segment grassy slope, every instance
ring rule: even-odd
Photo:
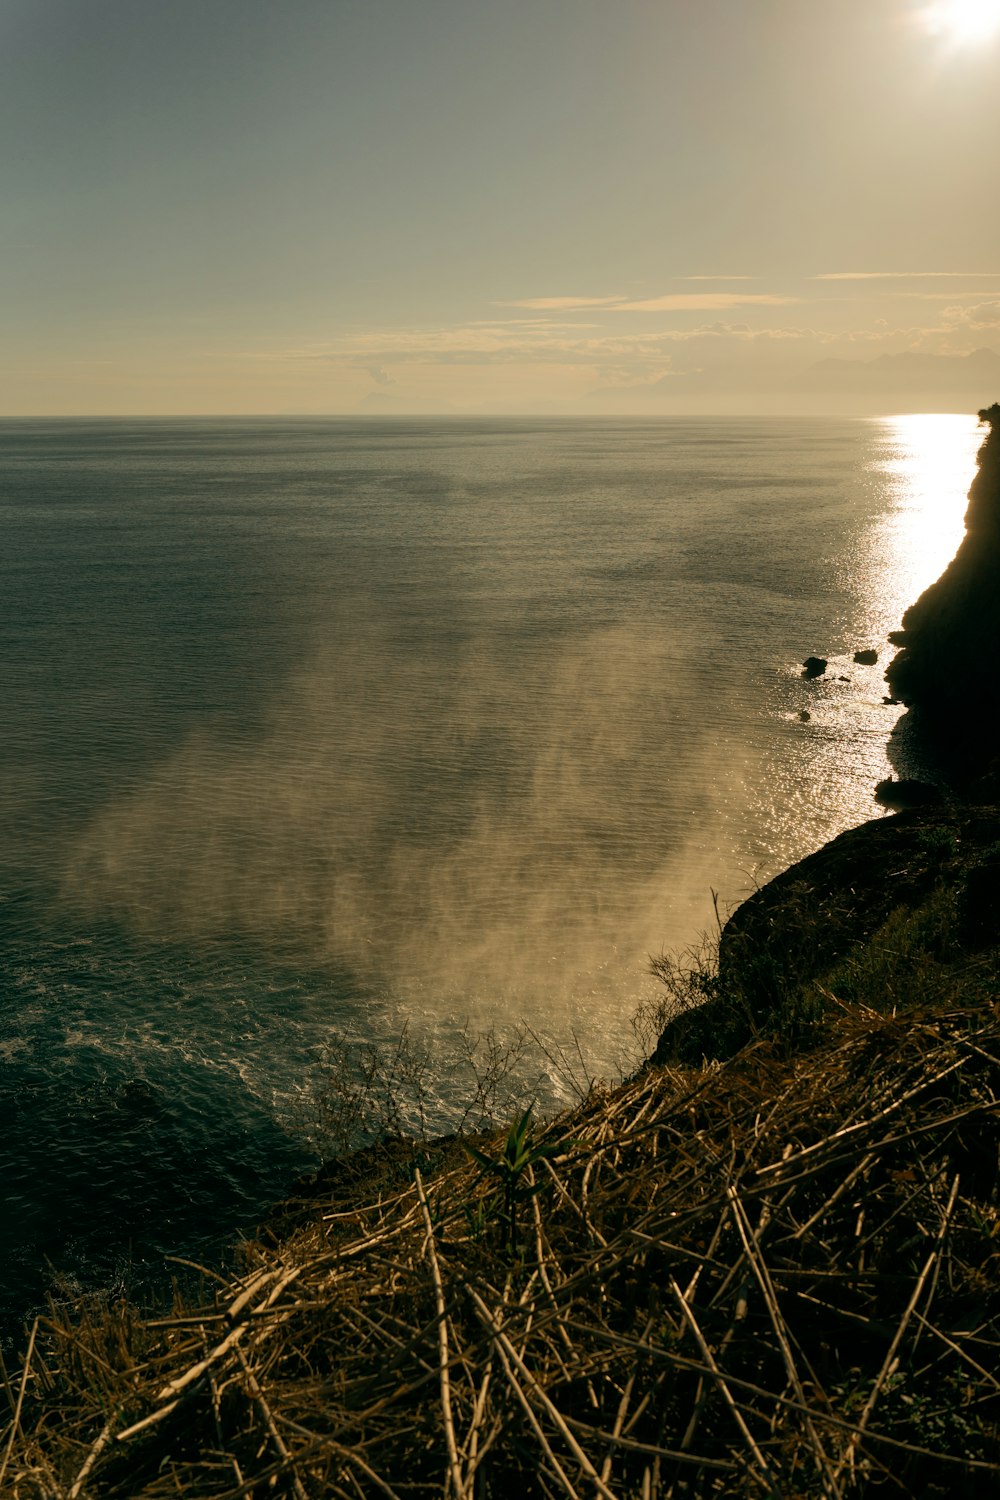
[[[996,812],[965,809],[888,818],[835,842],[755,897],[726,930],[720,967],[663,970],[675,1000],[712,998],[696,1022],[674,1026],[655,1065],[522,1141],[551,1152],[505,1170],[502,1138],[486,1146],[498,1165],[485,1172],[456,1144],[395,1143],[331,1177],[248,1252],[244,1274],[166,1319],[99,1307],[39,1327],[26,1369],[8,1381],[12,1416],[0,1449],[0,1494],[22,1497],[288,1495],[986,1495],[1000,1487],[1000,1219],[998,1208],[1000,1033]]]

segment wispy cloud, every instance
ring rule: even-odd
[[[751,328],[745,323],[717,321],[688,327],[639,332],[595,333],[589,325],[477,323],[445,328],[385,330],[360,333],[328,345],[285,350],[285,360],[345,363],[372,372],[406,364],[477,365],[520,363],[606,366],[628,362],[633,368],[665,366],[681,345],[762,344],[815,339],[814,330],[790,327]]]
[[[978,288],[974,291],[961,291],[950,287],[946,292],[887,292],[883,294],[888,298],[911,301],[934,302],[947,302],[976,301],[986,297],[1000,296],[1000,293],[992,289]]]
[[[937,278],[960,279],[987,279],[1000,277],[1000,272],[918,271],[851,271],[844,272],[820,273],[809,279],[820,281],[852,281],[909,279],[918,280]]]
[[[565,311],[577,308],[585,309],[590,307],[613,306],[621,303],[621,296],[582,297],[569,295],[515,299],[499,302],[495,305],[546,311]]]
[[[724,318],[653,329],[632,323],[630,328],[613,332],[586,322],[570,323],[541,318],[470,322],[446,327],[391,328],[346,333],[341,338],[281,349],[243,351],[241,358],[263,364],[330,365],[363,371],[380,386],[406,366],[556,365],[629,368],[633,378],[668,367],[683,347],[698,360],[755,346],[762,352],[796,344],[828,351],[860,345],[937,349],[940,339],[991,327],[1000,304],[991,291],[973,307],[964,310],[954,293],[935,326],[901,325],[883,318],[863,327],[836,330],[807,324],[776,323],[760,326]]]
[[[523,318],[497,318],[473,320],[468,326],[475,328],[500,329],[524,329],[541,331],[595,329],[603,326],[597,323],[587,322],[576,319],[568,321],[537,317]]]
[[[782,306],[798,302],[797,298],[772,294],[758,294],[739,292],[693,292],[670,294],[657,297],[619,303],[615,310],[633,312],[716,311],[748,306]]]
[[[652,298],[632,299],[621,297],[542,297],[503,302],[496,305],[543,311],[599,308],[611,312],[653,312],[720,311],[742,306],[781,306],[797,302],[799,298],[764,293],[708,291],[665,293]],[[689,281],[747,280],[751,278],[693,277],[680,278]]]

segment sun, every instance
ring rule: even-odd
[[[922,8],[923,22],[931,33],[942,37],[958,46],[970,46],[988,41],[1000,32],[1000,0],[934,0]]]

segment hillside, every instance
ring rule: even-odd
[[[676,1002],[712,993],[717,1016],[729,1009],[752,1034],[728,1060],[652,1065],[618,1089],[596,1090],[576,1109],[539,1128],[471,1143],[495,1163],[487,1170],[456,1142],[391,1142],[328,1175],[247,1248],[239,1276],[206,1282],[202,1300],[145,1319],[128,1306],[91,1306],[38,1323],[24,1370],[7,1381],[12,1412],[0,1492],[20,1497],[319,1495],[981,1495],[1000,1479],[1000,1227],[996,1176],[1000,1143],[1000,954],[994,930],[968,941],[983,871],[993,869],[996,810],[982,824],[937,813],[880,821],[881,859],[847,864],[850,835],[834,858],[869,931],[823,949],[832,883],[787,879],[765,889],[724,938],[722,968],[667,969]],[[767,992],[763,967],[740,964],[778,911],[801,960],[772,967],[771,1010],[756,1024],[748,1012]],[[905,901],[868,908],[896,853]]]

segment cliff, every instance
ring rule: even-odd
[[[892,695],[915,710],[921,734],[946,763],[951,763],[963,777],[986,771],[998,753],[997,728],[1000,717],[1000,674],[996,671],[1000,643],[1000,403],[978,413],[989,430],[978,456],[978,471],[969,492],[965,539],[942,576],[903,614],[902,629],[890,638],[902,647],[889,666],[886,676]]]

